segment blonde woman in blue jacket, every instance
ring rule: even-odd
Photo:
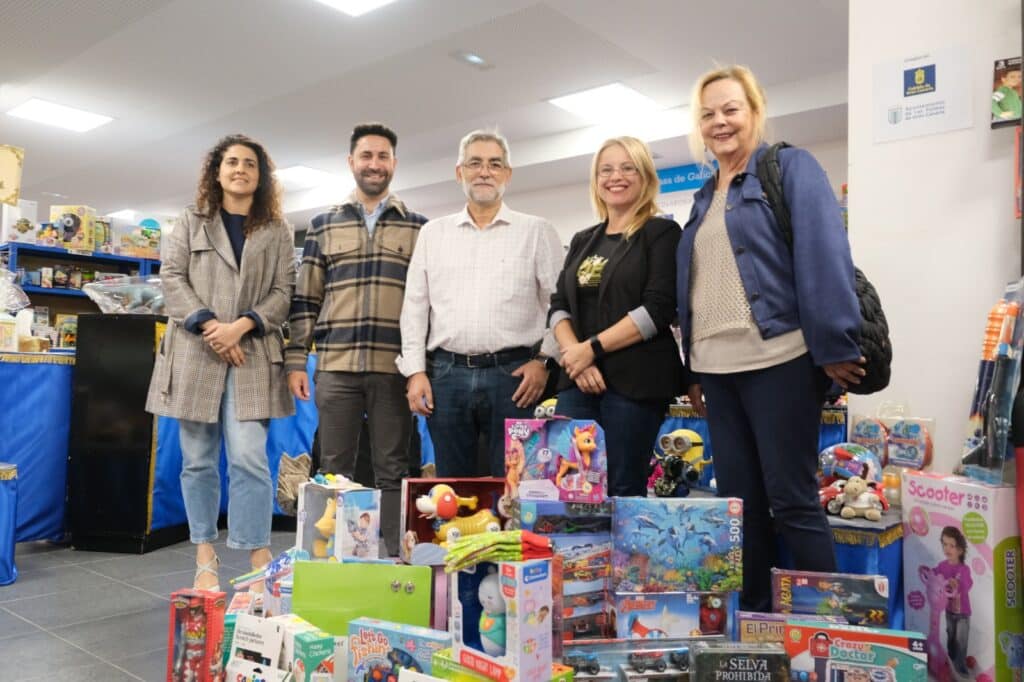
[[[703,394],[714,453],[718,495],[744,499],[744,585],[740,606],[749,610],[770,611],[770,568],[776,563],[776,531],[784,540],[798,569],[830,571],[836,567],[830,529],[818,499],[816,472],[820,411],[830,379],[844,386],[858,382],[863,374],[857,336],[860,322],[851,256],[838,205],[823,169],[807,151],[783,148],[779,154],[786,200],[792,216],[792,251],[779,230],[755,172],[757,159],[764,150],[765,97],[753,74],[746,67],[734,66],[708,72],[697,81],[693,96],[694,134],[689,138],[696,159],[709,154],[719,163],[716,174],[698,191],[677,251],[677,306],[687,367],[697,375],[688,392],[698,409],[704,411]]]

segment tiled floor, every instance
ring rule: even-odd
[[[186,542],[142,555],[128,555],[78,551],[48,543],[24,543],[17,545],[16,560],[19,576],[15,584],[0,588],[0,676],[3,680],[61,680],[119,682],[126,679],[159,682],[165,678],[169,594],[175,589],[191,586],[194,570],[193,546]],[[221,587],[226,590],[230,578],[249,570],[248,552],[229,550],[224,544],[224,532],[216,549],[221,560]],[[272,547],[275,555],[294,544],[294,532],[273,532]]]

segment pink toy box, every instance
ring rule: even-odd
[[[926,632],[930,677],[941,680],[966,679],[982,682],[1018,681],[1024,669],[1024,613],[1021,602],[1021,546],[1013,488],[991,485],[967,478],[908,471],[903,475],[902,490],[904,533],[904,572],[906,628]]]
[[[513,499],[592,503],[604,502],[607,492],[607,467],[604,431],[592,420],[557,419],[509,419],[505,420],[506,497]]]

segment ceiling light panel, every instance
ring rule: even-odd
[[[341,176],[304,166],[297,165],[275,171],[275,176],[286,191],[292,191],[332,185],[339,183]]]
[[[6,113],[11,116],[66,129],[78,132],[85,132],[111,122],[113,118],[78,109],[33,98]]]
[[[660,107],[656,102],[635,90],[620,83],[613,83],[607,85],[547,100],[552,104],[591,122],[596,123],[620,120],[657,111]]]
[[[316,0],[316,1],[340,11],[353,17],[357,17],[394,2],[396,0]]]

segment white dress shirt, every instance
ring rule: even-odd
[[[467,355],[497,352],[504,348],[535,345],[543,336],[542,354],[557,358],[557,343],[546,326],[547,312],[564,257],[563,246],[553,226],[542,218],[514,211],[503,204],[493,221],[482,229],[477,227],[465,207],[461,212],[429,221],[421,230],[409,265],[401,317],[402,354],[395,361],[405,377],[426,370],[426,352],[441,349]]]

